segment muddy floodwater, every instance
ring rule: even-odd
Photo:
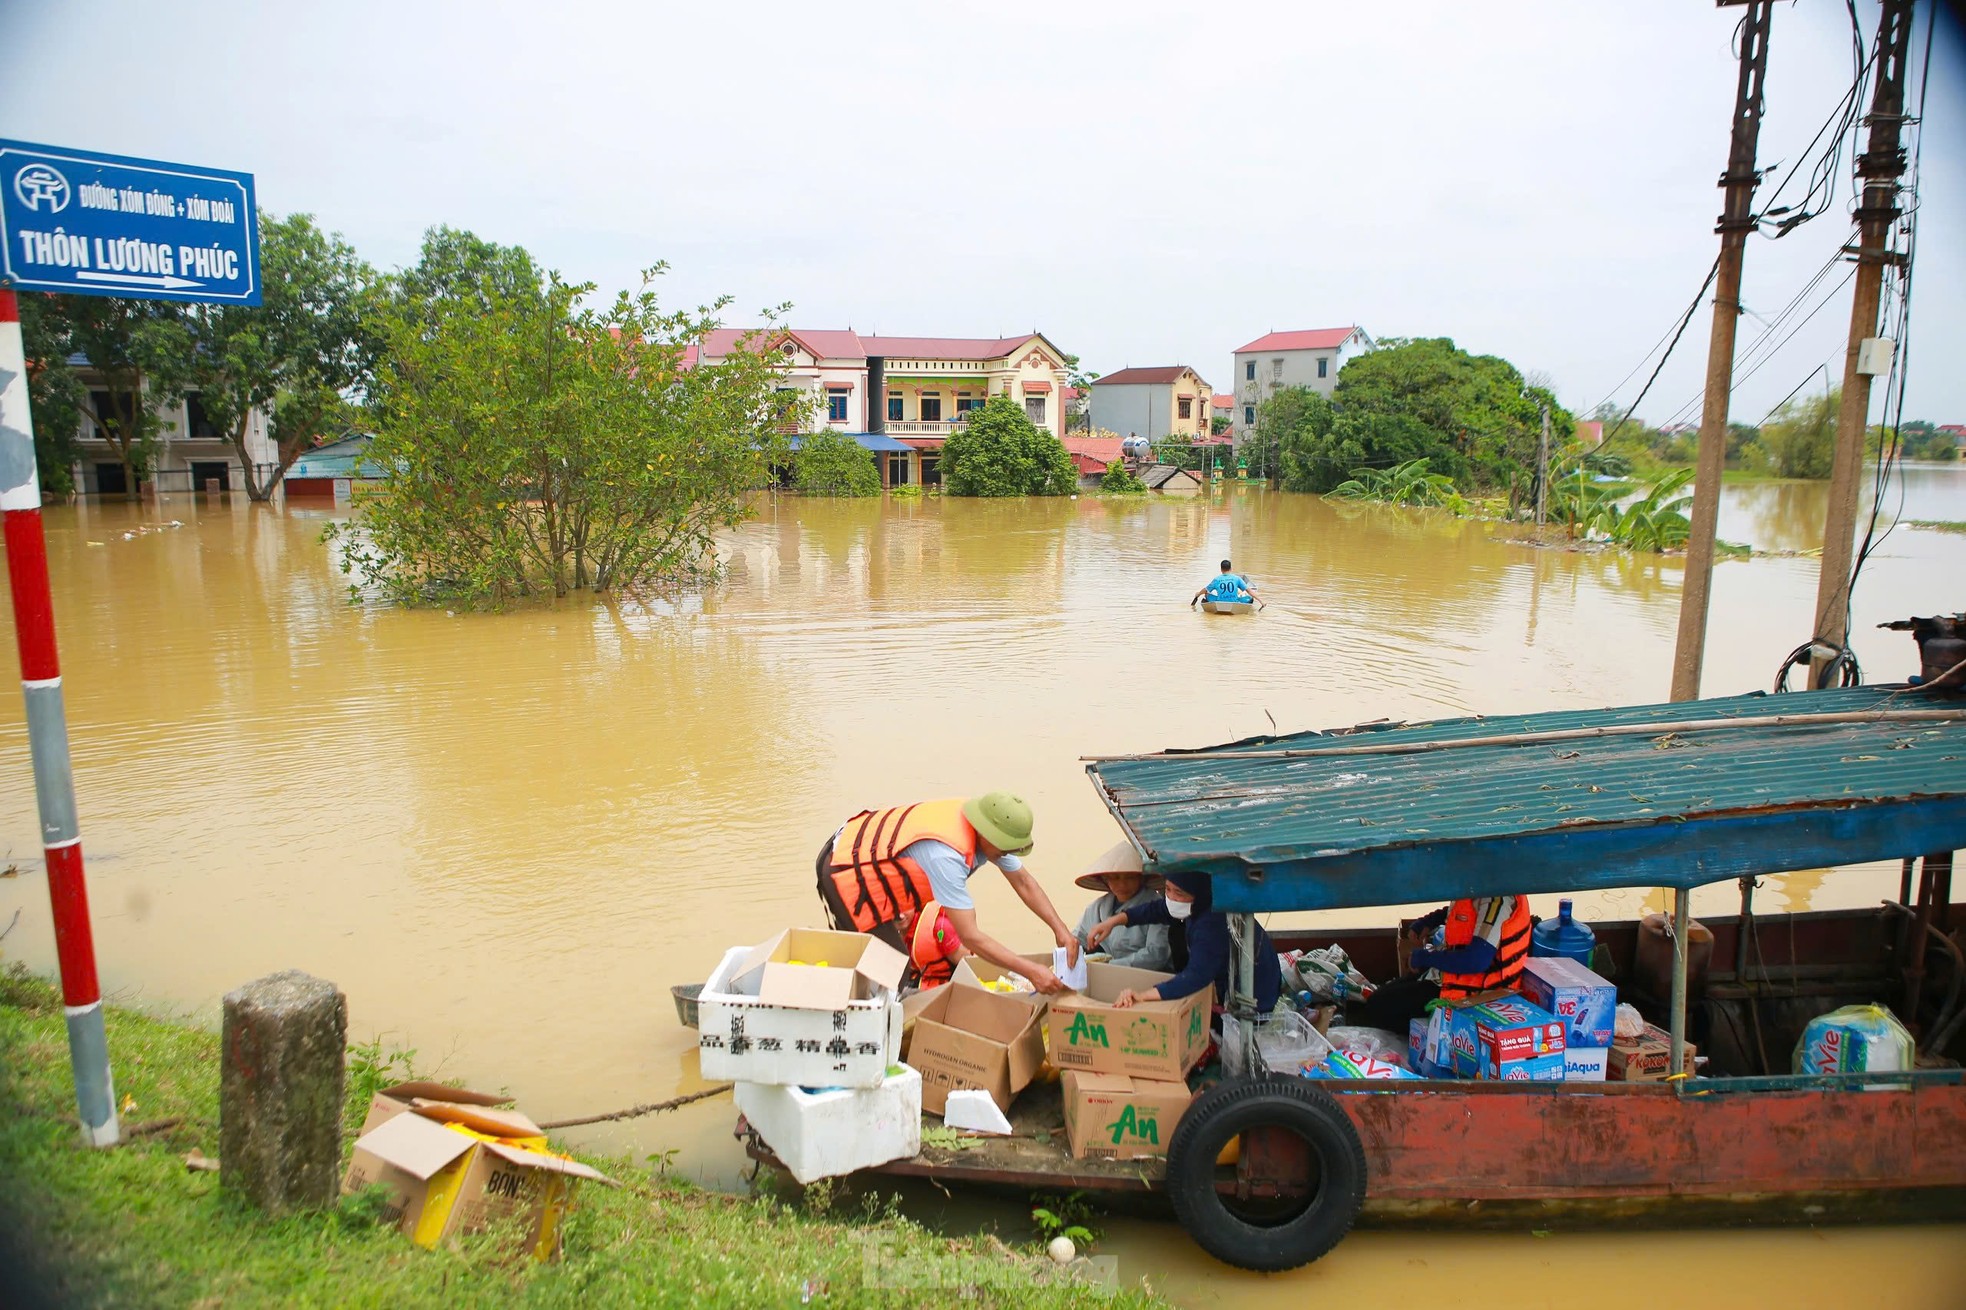
[[[700,597],[590,601],[506,614],[408,612],[351,602],[319,533],[341,510],[192,497],[50,509],[46,526],[103,987],[112,999],[215,1022],[221,993],[259,974],[293,966],[333,980],[349,994],[352,1035],[415,1050],[419,1068],[513,1091],[540,1120],[609,1111],[699,1087],[692,1036],[676,1024],[668,985],[703,978],[725,947],[817,918],[812,855],[843,817],[864,806],[1009,787],[1036,806],[1034,870],[1072,921],[1085,898],[1070,879],[1116,836],[1078,757],[1392,718],[1590,706],[1666,698],[1682,572],[1677,559],[1532,548],[1495,541],[1492,525],[1240,488],[1211,498],[1027,502],[770,500],[725,542],[728,582]],[[1670,1286],[1713,1304],[1854,1305],[1885,1286],[1892,1305],[1966,1303],[1966,1233],[1957,1228],[1597,1235],[1362,1233],[1314,1268],[1261,1280],[1216,1267],[1164,1224],[1125,1219],[1101,1249],[1184,1305],[1286,1305],[1319,1293],[1474,1304],[1671,1304]],[[1776,555],[1721,563],[1715,577],[1705,691],[1725,695],[1769,686],[1784,654],[1810,636],[1816,560]],[[1875,623],[1959,608],[1966,536],[1901,526],[1877,547],[1856,591],[1854,645],[1870,678],[1899,681],[1917,668],[1911,641]],[[0,833],[21,877],[0,880],[4,956],[52,973],[54,961],[20,700],[0,696]],[[674,1168],[719,1187],[742,1184],[728,1101],[579,1137],[593,1148],[676,1153]],[[1819,545],[1825,487],[1771,482],[1727,489],[1720,536],[1781,552]],[[1864,904],[1896,889],[1895,866],[1774,878],[1756,901],[1767,912]],[[1966,520],[1966,470],[1944,465],[1907,471],[1905,519]],[[1227,555],[1269,603],[1254,617],[1203,617],[1185,602]],[[908,1202],[928,1222],[1024,1229],[1018,1209],[922,1192]],[[979,877],[983,921],[1015,946],[1049,944],[998,877]],[[1639,892],[1583,900],[1584,915],[1626,915],[1661,902]],[[1731,886],[1696,897],[1696,913],[1733,905]]]

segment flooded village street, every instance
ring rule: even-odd
[[[340,511],[181,495],[138,506],[107,500],[47,511],[49,550],[103,986],[111,1001],[216,1022],[219,995],[251,977],[292,967],[335,981],[349,996],[351,1038],[414,1049],[420,1069],[518,1092],[542,1119],[606,1111],[698,1088],[693,1037],[676,1023],[668,985],[702,978],[727,946],[818,918],[811,857],[842,817],[865,806],[1004,786],[1031,799],[1038,819],[1031,867],[1070,919],[1082,901],[1070,878],[1118,836],[1078,757],[1353,723],[1665,700],[1681,579],[1678,558],[1506,545],[1481,521],[1238,487],[1214,496],[1027,500],[770,499],[724,540],[725,584],[675,601],[619,597],[487,614],[352,604],[320,531]],[[1816,1292],[1822,1260],[1899,1270],[1909,1306],[1960,1284],[1958,1229],[1561,1236],[1364,1233],[1318,1264],[1278,1277],[1301,1290],[1378,1290],[1424,1263],[1436,1279],[1642,1268],[1667,1251],[1708,1294]],[[1809,636],[1816,561],[1775,554],[1717,567],[1705,694],[1767,689],[1786,651]],[[1875,553],[1856,587],[1853,640],[1869,681],[1899,681],[1917,667],[1912,642],[1875,624],[1952,607],[1966,536],[1899,526]],[[21,876],[0,881],[5,958],[52,973],[54,958],[21,706],[0,708],[0,831]],[[677,1153],[674,1169],[716,1187],[742,1186],[728,1100],[571,1136],[592,1149]],[[1102,1248],[1184,1305],[1235,1304],[1262,1280],[1216,1265],[1161,1225],[1126,1219]],[[1719,536],[1764,550],[1805,551],[1821,537],[1824,484],[1762,482],[1726,489]],[[1777,876],[1757,903],[1768,912],[1869,904],[1895,887],[1896,867]],[[1907,467],[1904,519],[1966,520],[1966,468]],[[1227,555],[1269,602],[1254,619],[1207,618],[1183,603]],[[1000,878],[979,878],[979,908],[1020,948],[1044,944]],[[1018,1224],[1017,1207],[951,1202],[926,1188],[909,1205],[925,1222]],[[1584,899],[1580,914],[1630,915],[1637,897]],[[1696,897],[1696,913],[1732,907],[1726,885]]]

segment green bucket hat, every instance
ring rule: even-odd
[[[963,815],[983,838],[1003,852],[1021,854],[1031,849],[1034,824],[1032,810],[1027,802],[1009,792],[997,791],[967,800],[963,806]]]

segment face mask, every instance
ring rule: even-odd
[[[1193,902],[1166,898],[1167,912],[1171,918],[1178,921],[1188,919],[1192,912]]]

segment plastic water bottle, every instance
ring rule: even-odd
[[[1595,948],[1595,933],[1589,926],[1573,919],[1571,899],[1560,899],[1558,918],[1538,923],[1532,933],[1531,955],[1542,957],[1568,957],[1589,968]]]

